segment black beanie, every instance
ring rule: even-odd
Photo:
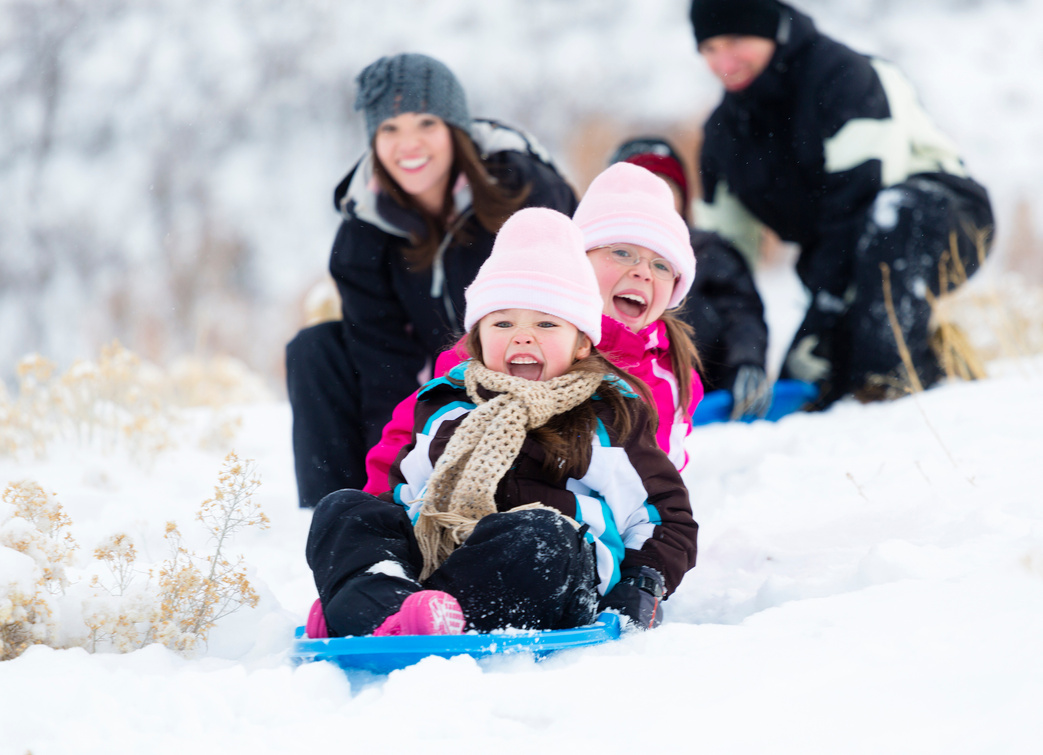
[[[697,44],[701,44],[704,40],[720,35],[744,35],[762,37],[774,40],[779,26],[780,8],[777,0],[693,0],[690,11],[690,16]]]

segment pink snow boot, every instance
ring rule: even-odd
[[[441,591],[431,590],[424,590],[412,594],[404,601],[400,609],[389,617],[373,632],[373,636],[414,635],[458,635],[463,633],[465,621],[460,605],[452,595]]]
[[[306,624],[306,636],[313,639],[326,638],[329,636],[320,599],[316,599],[309,612]]]

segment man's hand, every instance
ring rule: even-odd
[[[730,419],[735,420],[745,417],[764,417],[771,405],[772,397],[772,391],[764,369],[756,365],[742,365],[738,369],[731,391],[734,401]]]

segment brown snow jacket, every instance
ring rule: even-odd
[[[611,409],[594,394],[595,410],[600,422],[588,469],[576,471],[559,482],[550,481],[543,470],[545,451],[531,436],[526,439],[516,460],[500,482],[495,497],[499,512],[537,501],[589,526],[587,537],[594,543],[597,555],[599,592],[604,595],[618,582],[621,568],[649,566],[664,576],[667,596],[676,589],[685,573],[695,565],[698,526],[693,517],[687,491],[676,468],[656,443],[647,407],[633,395],[634,428],[627,439],[618,438]],[[445,377],[429,382],[420,392],[416,406],[413,440],[400,454],[390,471],[391,490],[380,497],[404,505],[415,522],[424,488],[453,431],[475,406],[462,387],[452,381],[462,379],[464,365],[459,365]]]

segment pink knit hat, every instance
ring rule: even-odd
[[[677,307],[687,294],[694,280],[696,263],[687,225],[676,209],[673,192],[665,181],[645,168],[625,162],[611,165],[594,179],[581,201],[573,217],[583,233],[585,249],[617,243],[630,243],[648,248],[670,262],[679,273],[668,307]]]
[[[543,208],[525,208],[508,218],[497,235],[490,255],[465,293],[466,309],[464,324],[468,332],[485,315],[501,309],[530,309],[560,317],[573,324],[596,344],[600,341],[603,302],[594,270],[586,255],[582,233],[568,216],[554,210]]]

